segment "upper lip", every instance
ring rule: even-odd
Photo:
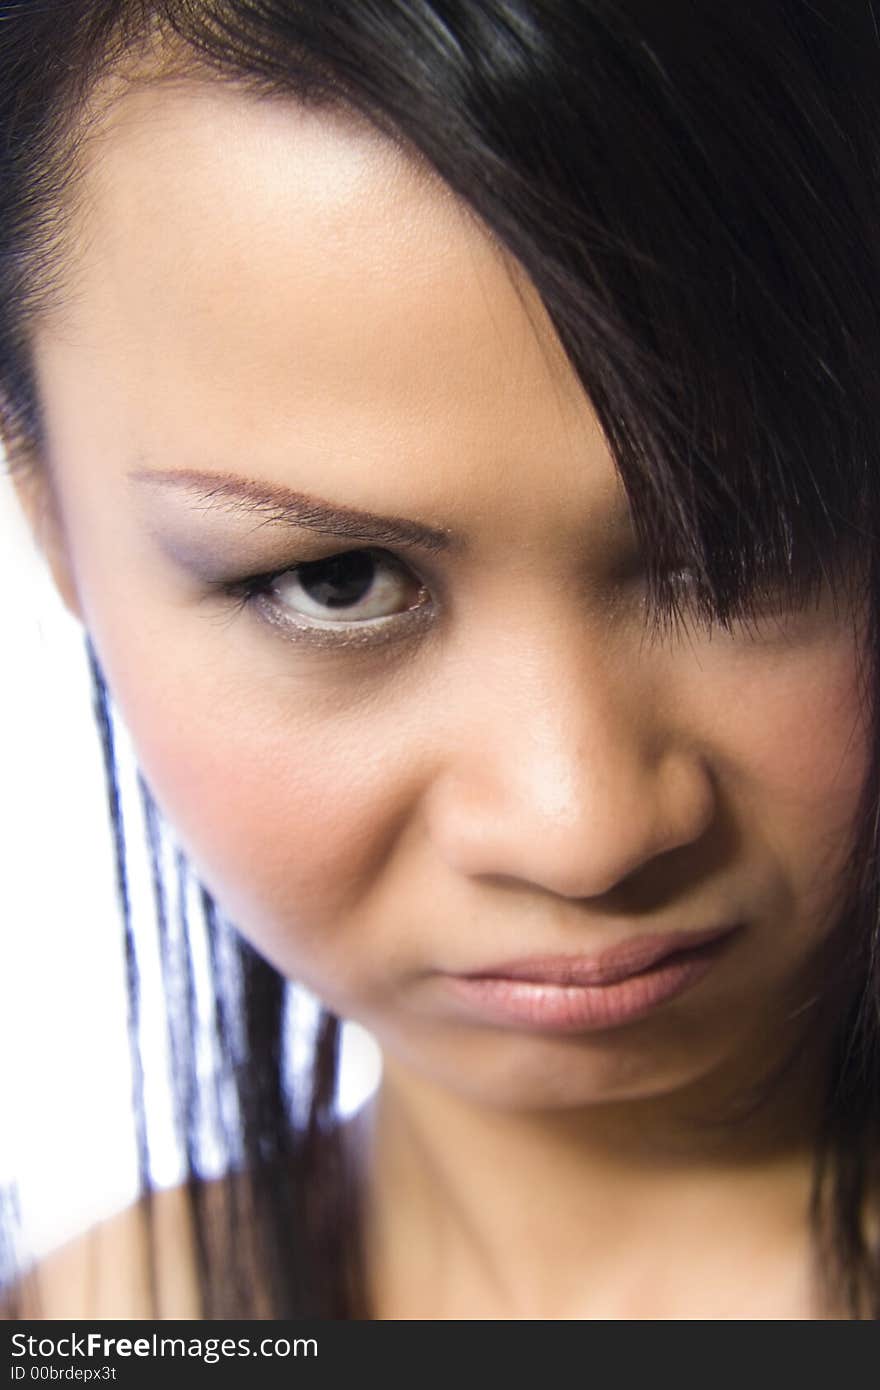
[[[498,963],[460,974],[464,978],[500,978],[561,986],[604,986],[613,984],[650,969],[674,954],[712,944],[733,932],[738,924],[728,925],[686,933],[681,931],[638,936],[616,944],[591,955],[560,954],[523,957]]]

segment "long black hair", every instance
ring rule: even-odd
[[[656,622],[675,620],[679,598],[672,576],[686,563],[695,574],[702,615],[720,625],[751,615],[769,589],[799,603],[855,565],[868,612],[863,691],[877,729],[880,473],[880,21],[870,0],[425,0],[36,0],[0,5],[0,392],[12,468],[40,469],[45,435],[29,344],[32,327],[64,292],[65,212],[72,208],[99,80],[131,63],[142,81],[189,73],[322,106],[351,107],[433,167],[534,282],[603,428],[628,496]],[[340,1021],[324,1011],[317,1031],[308,1106],[299,1120],[284,1075],[284,983],[248,946],[239,945],[234,1005],[218,982],[216,1028],[234,1102],[235,1160],[223,1221],[210,1220],[193,1145],[189,1157],[206,1315],[370,1316],[357,1255],[357,1207],[333,1117]],[[880,1174],[880,737],[874,737],[841,922],[833,1059],[817,1156],[813,1211],[817,1248],[830,1293],[845,1298],[852,1316],[880,1317],[880,1252],[865,1232],[864,1205]],[[156,904],[177,993],[172,1008],[185,1130],[194,1110],[191,991],[184,955],[172,961],[168,898],[156,853]],[[114,823],[119,830],[107,690],[92,651],[97,716],[104,732]],[[218,908],[202,889],[201,908],[211,941],[219,941]],[[119,835],[119,880],[125,908],[125,855]],[[136,1009],[136,951],[128,953]]]

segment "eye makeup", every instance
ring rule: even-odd
[[[426,631],[436,617],[436,607],[425,583],[396,556],[379,550],[359,549],[338,553],[317,561],[289,564],[279,570],[217,586],[223,595],[234,601],[236,611],[253,611],[258,619],[273,626],[287,639],[326,649],[370,649],[410,640]],[[303,614],[283,601],[278,592],[280,581],[293,579],[302,585],[301,575],[307,570],[313,574],[330,573],[347,559],[368,555],[377,567],[383,566],[403,584],[409,579],[410,588],[416,593],[416,601],[396,612],[353,619],[323,619],[313,614]],[[355,606],[350,603],[339,607],[338,611]]]
[[[162,504],[149,529],[161,552],[225,603],[228,612],[244,612],[287,641],[317,650],[364,651],[411,644],[436,627],[452,577],[437,568],[436,550],[463,551],[461,536],[441,543],[442,530],[425,535],[422,523],[333,507],[327,515],[324,503],[295,494],[312,512],[296,511],[298,523],[269,511],[259,520],[260,500],[250,496],[243,510],[222,488],[214,501],[205,479],[201,484],[202,504],[171,513]],[[671,571],[666,593],[653,603],[646,591],[644,565],[627,532],[615,543],[613,557],[607,546],[593,563],[601,569],[589,586],[600,611],[613,626],[637,627],[650,646],[714,639],[767,641],[770,618],[777,638],[783,639],[791,625],[790,605],[775,594],[744,602],[743,611],[716,613],[693,572],[684,564]],[[307,613],[296,610],[296,587],[306,571],[320,574],[357,555],[366,555],[408,584],[415,600],[395,612],[379,613],[374,604],[367,615],[349,618],[344,611],[360,602],[329,600],[326,619],[307,594]],[[417,569],[403,556],[381,546],[352,544],[363,526],[370,533],[402,532],[424,559]],[[324,529],[332,524],[344,526],[342,534]],[[154,490],[170,497],[177,487]],[[187,492],[191,487],[190,474],[183,474]]]
[[[296,528],[377,545],[391,545],[432,553],[464,550],[463,538],[451,530],[406,518],[384,515],[333,503],[280,485],[194,469],[163,470],[140,467],[128,472],[131,480],[151,485],[154,491],[162,487],[182,490],[199,512],[230,517],[240,525],[242,520],[250,521],[254,528]]]

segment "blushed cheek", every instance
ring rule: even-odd
[[[824,812],[831,834],[837,835],[850,828],[868,769],[871,740],[869,716],[860,691],[855,650],[847,644],[841,646],[827,666],[806,682],[806,689],[795,694],[791,704],[792,716],[780,733],[780,757],[784,766],[791,769],[790,778],[784,780],[793,798]]]
[[[195,869],[237,928],[281,970],[319,988],[322,967],[337,957],[380,870],[397,822],[394,779],[386,763],[341,734],[340,725],[263,706],[259,714],[219,702],[213,689],[194,687],[161,690],[136,680],[118,693],[147,781]]]
[[[870,758],[870,723],[861,697],[855,644],[844,636],[822,645],[809,657],[791,663],[782,679],[764,682],[759,700],[740,704],[737,738],[739,775],[747,781],[750,811],[763,841],[783,869],[783,877],[799,900],[800,916],[810,918],[817,931],[837,903],[841,876],[847,869]]]

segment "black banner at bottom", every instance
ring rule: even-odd
[[[494,1372],[507,1364],[519,1374],[545,1375],[556,1354],[571,1358],[583,1344],[583,1329],[567,1324],[578,1339],[558,1338],[566,1324],[504,1323],[502,1330],[487,1322],[289,1321],[42,1321],[6,1322],[0,1331],[0,1389],[38,1384],[130,1390],[161,1385],[163,1375],[188,1387],[227,1385],[232,1372],[237,1382],[254,1388],[318,1383],[318,1367],[360,1377],[374,1373],[430,1371],[459,1378],[469,1368],[475,1375],[490,1365]]]

